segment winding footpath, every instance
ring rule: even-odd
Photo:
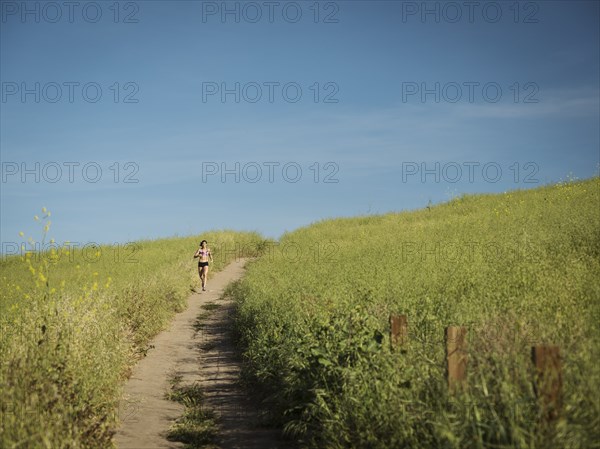
[[[237,383],[240,367],[240,361],[233,345],[230,334],[232,319],[233,304],[231,300],[220,300],[226,285],[243,277],[246,259],[238,259],[210,278],[207,292],[191,294],[186,310],[176,315],[167,329],[159,334],[150,344],[155,347],[134,367],[132,375],[126,383],[119,409],[121,425],[113,439],[117,449],[158,449],[183,448],[184,444],[167,441],[166,436],[168,430],[175,420],[183,414],[183,406],[164,397],[169,388],[169,376],[175,373],[182,376],[182,384],[198,383],[202,388],[207,406],[216,412],[220,429],[217,444],[222,449],[276,449],[290,447],[290,443],[279,438],[279,431],[257,427],[258,411],[245,395]],[[201,306],[215,302],[220,305],[204,322],[202,329],[198,333],[194,328],[197,318],[204,311]]]

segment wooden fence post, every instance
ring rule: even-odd
[[[403,347],[405,346],[408,340],[408,324],[406,315],[390,315],[390,344],[392,350],[398,346]]]
[[[542,412],[542,418],[545,423],[550,423],[559,417],[562,406],[562,379],[560,355],[559,347],[550,345],[540,345],[532,347],[532,360],[536,369],[535,389],[536,395],[541,404]]]
[[[451,393],[454,393],[458,388],[462,388],[465,384],[466,378],[467,356],[466,327],[450,326],[445,329],[447,370],[446,372],[448,385]]]

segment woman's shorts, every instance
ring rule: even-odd
[[[200,267],[208,266],[209,264],[209,262],[207,261],[205,262],[199,262],[198,265]]]

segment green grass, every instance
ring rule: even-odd
[[[213,311],[218,309],[222,306],[219,304],[217,304],[213,302],[210,303],[202,304],[201,309],[208,311]]]
[[[169,321],[175,313],[182,310],[193,286],[199,285],[196,262],[191,258],[201,238],[208,240],[215,257],[210,274],[218,271],[238,255],[233,249],[244,247],[247,255],[261,243],[259,234],[228,231],[214,231],[198,236],[135,242],[128,246],[106,246],[68,251],[64,247],[42,253],[28,252],[22,256],[3,257],[0,261],[2,282],[0,290],[0,448],[34,447],[63,448],[108,448],[117,422],[116,414],[121,387],[133,364],[150,348],[149,342]],[[41,219],[41,226],[48,226],[47,216]],[[47,229],[39,234],[46,239]]]
[[[308,447],[347,448],[589,448],[600,447],[600,365],[598,361],[600,332],[600,178],[568,183],[494,195],[468,195],[428,209],[385,215],[326,220],[284,235],[277,246],[249,265],[246,277],[232,289],[237,301],[236,329],[245,354],[244,380],[254,389],[260,389],[273,410],[272,418]],[[540,411],[532,383],[531,345],[544,343],[559,344],[562,356],[564,404],[560,420],[546,433],[538,425]],[[445,381],[444,327],[459,324],[468,327],[469,358],[467,391],[451,397]],[[404,313],[408,316],[410,341],[406,352],[389,350],[389,314]]]
[[[445,204],[418,211],[323,221],[285,235],[280,242],[267,242],[255,233],[223,231],[204,234],[216,256],[210,272],[215,273],[237,255],[230,248],[244,248],[244,255],[264,255],[250,264],[246,278],[226,290],[237,300],[236,331],[244,351],[244,380],[268,402],[272,419],[306,446],[334,448],[547,448],[600,448],[600,369],[598,361],[600,309],[600,182],[599,178],[504,194],[463,196]],[[133,363],[150,348],[149,342],[183,306],[192,288],[199,285],[193,254],[200,236],[137,242],[126,247],[108,246],[0,259],[0,447],[108,448],[117,422],[116,412],[120,389]],[[564,403],[561,417],[551,432],[543,433],[537,425],[539,410],[532,382],[531,345],[541,343],[559,344],[562,353]],[[468,390],[455,396],[449,395],[444,377],[444,327],[455,324],[467,326],[469,347]],[[388,336],[389,313],[408,314],[410,341],[405,352],[390,351]],[[171,436],[204,444],[209,416],[201,409]],[[186,391],[180,397],[197,397],[199,392]]]

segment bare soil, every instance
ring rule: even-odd
[[[181,376],[181,385],[199,383],[204,393],[206,406],[215,412],[220,428],[217,444],[222,449],[244,448],[253,449],[269,449],[288,448],[292,444],[281,439],[279,431],[260,427],[260,409],[251,402],[239,385],[240,360],[233,344],[231,335],[233,302],[221,296],[227,285],[243,276],[246,259],[238,259],[209,279],[207,291],[193,294],[189,297],[186,310],[176,315],[167,329],[159,334],[150,344],[154,346],[134,368],[131,377],[126,383],[119,410],[121,424],[113,440],[118,449],[151,449],[184,448],[182,443],[167,441],[166,436],[169,428],[183,413],[183,406],[164,397],[170,387],[169,377],[176,374]],[[212,307],[216,308],[202,322],[202,326],[198,329],[198,317]],[[209,305],[218,303],[219,307]]]

